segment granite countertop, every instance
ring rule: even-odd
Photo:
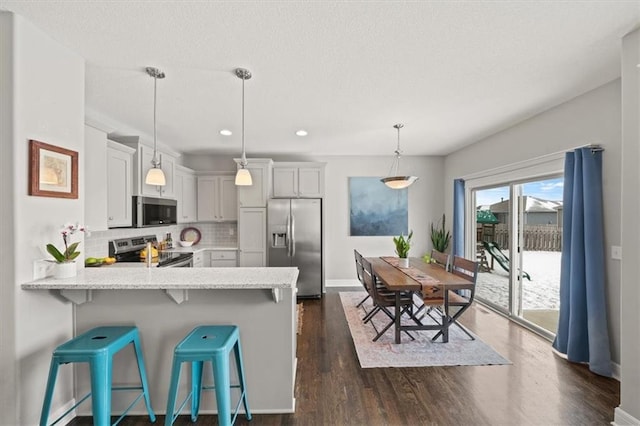
[[[245,267],[231,268],[155,268],[121,267],[117,268],[101,267],[99,268],[86,268],[79,270],[76,277],[62,279],[46,278],[22,284],[23,289],[83,290],[98,289],[264,289],[295,288],[299,271],[294,267],[263,267],[249,268]]]

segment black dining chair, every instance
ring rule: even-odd
[[[390,291],[386,291],[375,284],[379,281],[377,278],[370,262],[363,258],[362,263],[364,269],[364,273],[363,277],[367,286],[371,289],[371,296],[374,304],[374,308],[365,318],[365,323],[370,321],[378,312],[384,312],[391,321],[380,330],[373,340],[375,343],[395,322],[395,315],[402,315],[406,313],[413,317],[412,311],[413,305],[412,294],[401,294],[400,312],[395,312],[395,293]],[[409,332],[403,330],[412,340],[416,340]],[[394,308],[394,312],[391,311],[390,308]]]
[[[357,277],[360,282],[363,286],[367,294],[355,307],[360,307],[366,300],[370,298],[370,292],[366,285],[364,281],[364,270],[362,264],[362,255],[354,248],[354,254],[356,267]]]
[[[470,307],[473,302],[475,295],[475,291],[479,267],[479,263],[459,256],[454,256],[451,269],[451,273],[467,279],[473,283],[472,289],[461,292],[466,294],[463,294],[450,290],[448,294],[449,301],[448,308],[455,307],[459,308],[453,316],[451,316],[451,320],[456,325],[473,340],[476,338],[463,326],[456,320]],[[440,330],[431,340],[437,339],[443,333]],[[446,312],[446,316],[450,316],[450,312]]]
[[[430,256],[431,258],[431,263],[442,267],[447,271],[451,270],[450,269],[449,267],[450,265],[450,255],[447,254],[434,249],[433,249]]]

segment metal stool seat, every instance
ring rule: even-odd
[[[239,327],[230,325],[210,325],[196,327],[175,347],[165,422],[165,426],[171,426],[191,397],[191,420],[195,422],[199,413],[201,392],[215,390],[219,425],[228,426],[235,422],[240,404],[244,404],[245,414],[248,421],[252,418],[248,404],[241,348],[239,336]],[[181,367],[183,362],[191,362],[192,375],[191,380],[191,390],[176,411],[175,407],[179,384]],[[214,386],[203,386],[202,381],[203,362],[212,362]],[[239,384],[231,385],[229,359],[232,349],[235,356]],[[231,411],[231,388],[240,388],[240,397],[233,413]]]
[[[105,426],[110,424],[111,410],[111,391],[142,391],[114,424],[118,423],[143,396],[151,422],[155,422],[156,417],[151,407],[146,372],[144,364],[138,330],[135,326],[105,326],[92,329],[58,346],[53,352],[45,396],[40,421],[40,426],[47,426],[57,374],[60,364],[83,362],[89,363],[91,382],[91,391],[50,425],[55,424],[91,396],[93,420],[95,426]],[[112,362],[114,354],[130,344],[134,345],[141,386],[112,387]]]

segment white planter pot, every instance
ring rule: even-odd
[[[77,274],[76,264],[74,260],[71,262],[64,262],[56,264],[54,270],[54,278],[68,278],[76,276]]]
[[[408,268],[409,266],[409,259],[407,258],[399,258],[399,267],[402,268]]]

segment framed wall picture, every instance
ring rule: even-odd
[[[30,140],[29,171],[29,195],[49,197],[78,199],[78,152],[34,140]]]
[[[350,223],[350,236],[387,236],[408,235],[408,189],[390,189],[380,181],[380,177],[349,177]]]

